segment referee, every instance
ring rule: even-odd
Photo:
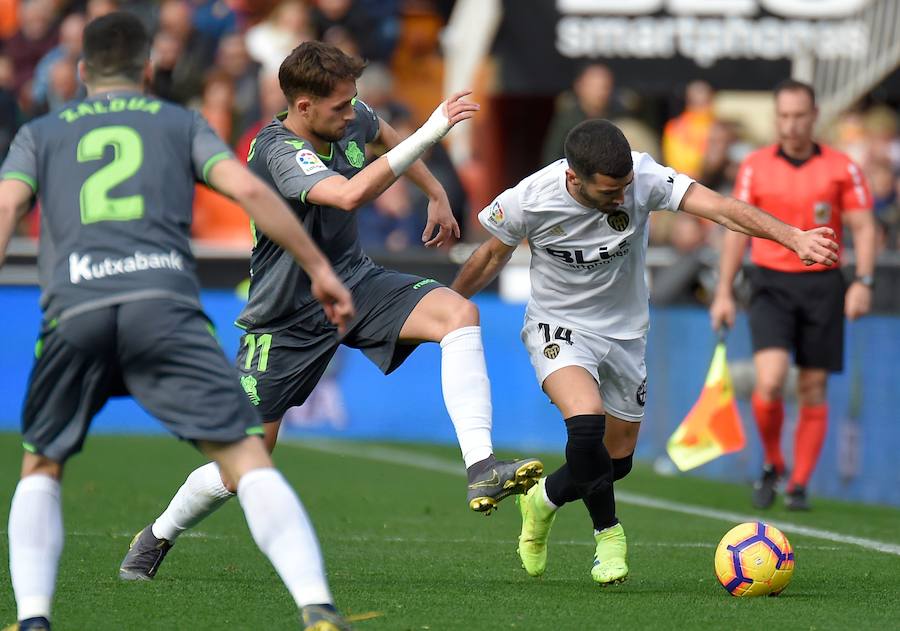
[[[736,308],[731,286],[741,265],[747,242],[751,241],[752,267],[749,274],[753,290],[749,310],[756,379],[751,402],[764,451],[765,460],[761,479],[754,486],[752,500],[756,508],[769,508],[775,500],[777,482],[787,474],[780,443],[784,415],[783,392],[792,353],[799,372],[797,387],[799,418],[795,435],[793,467],[787,486],[786,507],[793,510],[808,510],[807,489],[826,435],[828,410],[826,401],[827,373],[842,371],[844,348],[844,316],[853,320],[869,312],[872,295],[876,235],[870,195],[860,169],[845,154],[812,140],[818,111],[812,86],[788,79],[775,88],[777,144],[754,151],[742,163],[737,178],[734,196],[804,230],[819,226],[831,226],[840,245],[842,222],[850,229],[856,254],[856,275],[848,287],[840,270],[817,264],[806,267],[787,249],[776,243],[733,232],[726,233],[720,260],[719,284],[710,311],[713,329],[734,324]]]

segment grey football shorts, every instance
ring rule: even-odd
[[[400,344],[398,340],[403,324],[421,299],[431,291],[443,285],[431,279],[374,267],[351,291],[357,315],[343,338],[339,338],[336,327],[330,323],[320,308],[311,309],[309,316],[286,328],[274,331],[248,330],[242,338],[236,362],[242,385],[249,400],[258,410],[264,422],[278,421],[289,408],[303,403],[319,381],[340,344],[359,349],[384,373],[388,374],[401,365],[418,345]]]
[[[193,441],[235,442],[250,434],[261,433],[259,417],[240,389],[236,372],[219,345],[210,322],[199,308],[172,300],[155,299],[135,301],[91,310],[56,323],[45,323],[37,345],[23,412],[23,436],[26,449],[60,462],[81,450],[91,422],[110,397],[130,394],[169,430],[181,439]]]

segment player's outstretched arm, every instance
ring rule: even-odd
[[[290,253],[310,277],[312,294],[320,303],[329,319],[342,332],[355,314],[351,295],[335,274],[329,262],[282,199],[260,179],[235,159],[226,159],[215,164],[209,172],[208,181],[215,188],[236,200],[253,220],[257,228]]]
[[[816,263],[832,266],[837,260],[838,245],[834,240],[835,234],[831,228],[823,227],[805,231],[783,222],[762,210],[733,198],[723,196],[695,182],[690,185],[681,202],[680,209],[690,214],[714,221],[733,231],[756,237],[772,240],[795,252],[805,265],[811,265]]]
[[[428,207],[427,221],[421,238],[426,247],[439,247],[449,243],[451,236],[460,237],[460,230],[451,208],[446,192],[441,184],[429,170],[423,161],[419,159],[414,162],[406,172],[406,176],[421,190],[427,195],[429,200]],[[390,125],[379,118],[379,135],[386,148],[390,150],[398,145],[402,140],[399,133]],[[437,226],[439,232],[434,236],[434,231]]]
[[[452,284],[451,288],[468,299],[485,288],[497,275],[510,259],[517,246],[508,246],[495,237],[491,237],[478,248],[468,259],[463,266]]]
[[[29,185],[19,180],[9,179],[0,181],[0,268],[4,264],[8,245],[15,228],[17,222],[30,208],[33,195],[33,191]]]
[[[429,148],[442,139],[454,125],[473,116],[480,106],[462,99],[471,92],[465,91],[456,94],[439,105],[427,122],[409,137],[349,179],[337,175],[324,179],[313,185],[306,197],[307,201],[313,204],[328,206],[351,211],[373,200],[391,185]]]

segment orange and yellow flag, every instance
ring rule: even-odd
[[[667,450],[671,459],[682,472],[706,463],[722,455],[742,449],[746,443],[727,365],[725,343],[721,340],[716,347],[703,389],[698,400],[668,441]]]

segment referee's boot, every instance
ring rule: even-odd
[[[503,461],[496,461],[493,455],[469,467],[467,471],[468,481],[467,502],[471,510],[487,514],[497,507],[498,503],[510,495],[523,494],[536,484],[543,473],[544,467],[540,460],[533,458]]]
[[[811,506],[809,502],[805,486],[795,485],[788,490],[785,496],[785,506],[788,510],[795,511],[807,511],[811,510]]]
[[[4,631],[50,631],[51,627],[49,621],[44,617],[36,617],[21,621],[5,628]]]
[[[769,509],[773,504],[777,495],[776,488],[782,476],[777,470],[773,464],[764,465],[762,474],[759,480],[754,483],[752,495],[752,505],[758,509]]]
[[[308,605],[302,608],[302,613],[301,617],[304,631],[351,631],[352,628],[347,620],[340,615],[332,605]]]
[[[152,580],[155,576],[168,551],[172,548],[173,544],[165,539],[160,539],[154,536],[151,524],[136,534],[131,543],[128,551],[120,566],[119,573],[119,578],[127,581]]]

